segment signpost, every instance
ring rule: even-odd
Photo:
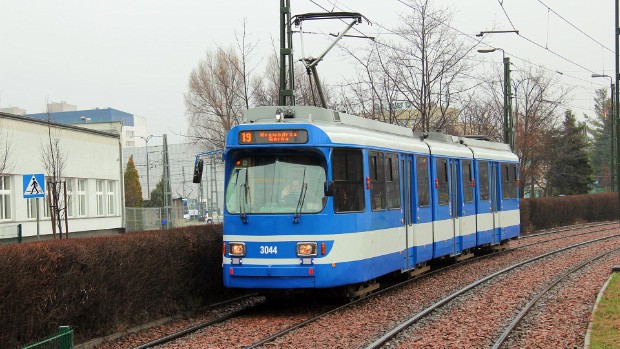
[[[39,205],[39,198],[45,198],[45,179],[44,174],[27,174],[23,176],[23,195],[25,199],[36,198],[36,208],[37,230],[37,238],[41,237],[40,236],[40,229],[39,224],[40,220]]]

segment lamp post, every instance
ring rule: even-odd
[[[590,76],[593,78],[609,78],[610,81],[611,93],[610,97],[611,101],[611,114],[610,116],[611,120],[610,143],[610,172],[611,192],[616,192],[615,183],[615,164],[614,147],[616,140],[617,136],[614,131],[615,127],[616,118],[615,97],[614,99],[615,91],[615,85],[611,76],[604,74],[598,74],[594,73]]]
[[[504,70],[503,92],[504,96],[504,123],[503,127],[504,135],[504,143],[509,144],[512,152],[513,151],[514,153],[515,147],[514,126],[512,112],[510,77],[510,58],[505,56],[505,51],[501,48],[488,48],[476,50],[480,53],[490,53],[501,49],[503,58]]]
[[[141,136],[137,136],[137,138],[141,138],[145,141],[146,157],[146,162],[147,174],[146,172],[147,180],[147,199],[151,200],[150,199],[150,178],[149,167],[150,169],[149,160],[148,143],[151,138],[156,137],[161,137],[163,136],[153,135],[149,135],[145,137]]]

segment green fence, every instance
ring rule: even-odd
[[[66,326],[60,326],[57,335],[52,335],[44,339],[32,344],[23,347],[22,349],[74,349],[74,337],[73,330]]]
[[[8,224],[4,223],[0,225],[0,243],[13,243],[17,242],[22,243],[22,224]]]

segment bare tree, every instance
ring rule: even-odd
[[[193,142],[201,145],[206,149],[222,148],[224,146],[226,133],[241,121],[244,112],[253,104],[254,86],[252,82],[256,64],[252,63],[253,53],[257,44],[248,40],[248,34],[246,30],[246,24],[244,20],[242,33],[236,35],[236,45],[225,49],[219,46],[207,53],[205,57],[191,73],[188,84],[188,91],[185,95],[186,113],[189,125],[188,136]]]
[[[512,87],[514,100],[513,105],[514,124],[516,128],[515,143],[515,153],[520,157],[520,181],[522,185],[521,196],[527,188],[532,194],[536,187],[546,190],[548,174],[555,157],[551,150],[551,143],[563,116],[564,110],[562,106],[566,101],[571,90],[559,83],[557,76],[542,69],[529,67],[525,70],[521,70],[517,76],[512,81]]]
[[[498,106],[495,99],[485,98],[481,98],[481,92],[477,91],[473,91],[464,95],[461,99],[461,109],[459,115],[459,123],[447,129],[450,134],[475,135],[484,137],[492,141],[503,142],[503,137],[502,125],[503,121],[503,114],[498,111]]]
[[[279,101],[279,58],[275,51],[268,58],[264,73],[261,75],[255,75],[253,81],[253,94],[255,105],[263,106],[266,105],[278,105]],[[318,105],[318,92],[315,86],[310,84],[310,80],[306,71],[301,63],[294,66],[295,72],[295,97],[297,105]],[[332,89],[327,88],[324,79],[323,88],[324,96],[328,104],[333,106],[333,94]]]
[[[393,82],[403,99],[411,104],[418,114],[412,121],[414,130],[427,131],[444,130],[457,116],[453,106],[453,101],[463,90],[462,83],[470,67],[467,57],[472,47],[464,44],[448,25],[451,20],[451,12],[447,9],[433,9],[429,0],[410,0],[407,4],[412,11],[402,17],[402,25],[396,30],[402,40],[393,49],[388,51],[390,61],[383,65],[386,73]]]
[[[206,56],[192,72],[189,81],[189,90],[185,95],[186,110],[189,126],[188,135],[193,141],[202,145],[205,149],[220,148],[224,146],[226,133],[241,120],[243,112],[246,108],[246,99],[244,95],[244,80],[240,60],[235,50],[231,48],[226,51],[219,49],[214,52],[208,52]]]
[[[41,144],[42,151],[41,157],[47,176],[47,201],[49,206],[52,219],[54,238],[56,238],[55,232],[57,227],[61,240],[63,231],[63,223],[66,218],[66,201],[64,175],[64,171],[66,166],[67,156],[62,150],[61,143],[60,129],[52,127],[52,118],[48,108],[47,110],[48,136],[46,141]]]
[[[432,9],[429,0],[411,0],[404,3],[412,10],[401,17],[402,24],[392,31],[397,35],[397,40],[379,42],[377,38],[363,54],[356,54],[349,50],[350,55],[362,68],[356,79],[350,80],[342,88],[344,97],[342,98],[347,108],[367,117],[391,123],[410,127],[419,131],[445,131],[455,124],[458,117],[458,111],[453,105],[455,100],[464,90],[465,75],[470,69],[467,57],[472,48],[461,41],[448,25],[451,19],[451,13],[446,9]]]
[[[402,104],[398,99],[399,94],[392,80],[386,72],[386,58],[381,55],[381,50],[385,48],[385,44],[381,44],[373,41],[369,49],[366,49],[362,52],[355,52],[343,46],[343,50],[349,54],[362,68],[355,78],[346,80],[344,85],[340,86],[342,97],[342,103],[346,109],[368,118],[394,124],[401,124],[400,120],[410,120],[412,116],[411,110]]]
[[[3,127],[3,120],[0,119],[0,174],[5,174],[11,171],[14,165],[11,159],[12,140],[12,136],[9,134],[8,130]]]

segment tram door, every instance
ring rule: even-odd
[[[402,177],[401,175],[402,211],[403,215],[402,222],[404,226],[405,236],[405,253],[404,270],[409,270],[415,267],[415,250],[413,244],[414,239],[413,218],[413,204],[412,200],[413,180],[413,173],[412,164],[413,156],[409,155],[403,155],[401,161]]]
[[[437,158],[436,163],[436,171],[435,186],[437,193],[437,203],[433,225],[434,237],[434,245],[435,249],[433,255],[434,259],[441,256],[457,254],[460,249],[459,243],[457,237],[459,233],[458,208],[458,182],[457,169],[458,161],[453,159],[441,158]]]
[[[457,255],[461,251],[460,226],[461,228],[460,219],[461,207],[462,205],[459,193],[459,179],[458,170],[460,167],[460,160],[450,160],[450,202],[452,217],[453,246],[452,255]]]
[[[500,197],[499,182],[500,182],[498,177],[500,172],[499,169],[499,164],[494,162],[490,162],[489,164],[491,172],[491,185],[490,190],[491,206],[491,210],[493,218],[493,228],[492,232],[493,240],[492,244],[498,244],[500,240],[499,235],[501,230],[500,213]]]

